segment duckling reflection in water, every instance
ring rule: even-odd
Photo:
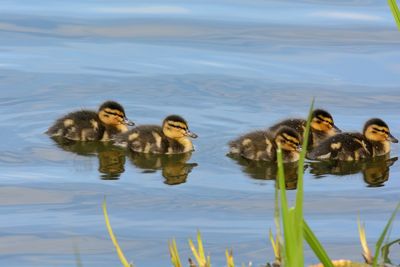
[[[258,180],[276,180],[277,178],[278,168],[276,162],[257,161],[249,160],[237,155],[233,154],[228,154],[228,158],[229,157],[241,166],[242,171],[246,174],[251,178]],[[298,162],[290,162],[288,163],[284,163],[285,179],[286,189],[292,190],[297,188],[297,180]]]
[[[70,140],[79,141],[107,141],[116,134],[128,131],[128,126],[134,126],[133,122],[127,119],[124,109],[119,103],[112,101],[107,101],[102,104],[97,112],[89,110],[83,110],[72,112],[60,118],[47,130],[47,134],[53,137],[62,137]]]
[[[342,131],[334,124],[333,116],[328,112],[324,110],[320,109],[315,109],[312,113],[311,117],[310,132],[308,143],[308,149],[315,147],[323,141],[328,138]],[[289,127],[293,129],[297,132],[300,137],[300,143],[303,143],[303,137],[306,126],[307,120],[303,119],[299,119],[289,118],[275,124],[269,128],[269,131],[276,132],[280,127],[285,126]]]
[[[78,155],[91,157],[93,156],[97,156],[99,164],[98,169],[101,175],[100,178],[106,180],[112,180],[119,179],[120,175],[125,171],[124,167],[125,163],[125,156],[126,152],[122,149],[114,146],[108,143],[100,142],[80,142],[74,141],[60,137],[52,137],[53,141],[57,144],[58,147],[66,151],[71,152]]]
[[[162,170],[162,175],[165,179],[164,183],[170,185],[175,185],[185,183],[192,169],[198,165],[197,163],[186,163],[191,159],[191,154],[189,151],[188,153],[176,154],[170,154],[166,155],[142,153],[130,153],[130,159],[133,164],[137,167],[144,170],[144,172],[154,172],[158,170]]]
[[[325,160],[334,160],[349,161],[358,160],[366,158],[371,158],[384,155],[390,153],[390,142],[397,143],[398,141],[390,132],[388,125],[383,120],[376,118],[367,121],[364,126],[363,133],[341,133],[327,139],[309,153],[307,155],[308,159]]]
[[[358,161],[330,161],[310,162],[309,165],[311,168],[310,173],[314,175],[317,179],[327,174],[339,176],[343,176],[351,174],[356,174],[361,172],[363,176],[365,183],[372,187],[382,186],[389,178],[390,168],[398,159],[397,157],[390,158],[388,154],[381,156],[370,159],[366,159]]]

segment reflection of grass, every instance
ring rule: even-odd
[[[396,0],[388,0],[388,3],[392,12],[394,18],[397,26],[400,32],[400,12],[396,2]]]
[[[387,223],[375,246],[375,253],[373,258],[367,244],[364,226],[358,221],[360,239],[366,263],[352,262],[348,260],[338,260],[332,261],[314,233],[303,218],[303,183],[304,163],[310,125],[311,115],[313,108],[312,102],[310,109],[303,141],[303,147],[298,164],[298,177],[296,197],[294,207],[289,207],[286,194],[285,177],[281,149],[278,149],[278,180],[279,188],[275,192],[275,223],[277,231],[277,235],[275,240],[271,231],[269,236],[275,256],[275,261],[273,266],[298,267],[304,266],[304,251],[303,242],[306,241],[321,263],[313,266],[314,267],[370,267],[383,266],[383,264],[378,265],[378,260],[382,255],[384,263],[391,263],[388,258],[389,248],[392,244],[387,242],[381,251],[382,245],[384,241],[397,212],[400,208],[400,202],[397,206]],[[211,261],[209,256],[206,256],[200,232],[197,233],[197,248],[191,239],[189,239],[189,245],[196,263],[189,259],[189,267],[211,267]],[[105,200],[103,206],[104,215],[108,231],[119,256],[120,261],[124,267],[134,266],[128,263],[113,233],[108,217]],[[183,267],[180,259],[176,241],[172,240],[169,244],[169,250],[172,263],[174,267]],[[226,250],[226,263],[228,267],[235,267],[232,251]],[[282,225],[283,234],[281,230]]]

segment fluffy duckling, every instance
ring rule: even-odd
[[[62,137],[70,140],[79,141],[109,141],[115,134],[129,131],[127,127],[135,124],[132,121],[128,120],[125,114],[124,108],[119,103],[112,101],[107,101],[102,104],[97,112],[89,110],[83,110],[72,112],[60,118],[47,130],[47,134],[53,137]]]
[[[337,160],[350,161],[379,156],[384,155],[390,152],[390,142],[397,143],[398,141],[390,132],[388,125],[383,120],[376,118],[374,118],[367,121],[364,126],[363,133],[341,133],[327,139],[307,155],[309,159],[318,159],[322,160],[326,159]]]
[[[298,161],[300,148],[300,136],[296,131],[289,127],[285,126],[282,126],[273,133],[264,131],[256,131],[248,133],[229,143],[230,149],[230,154],[235,155],[239,155],[247,159],[253,160],[272,161],[276,162],[277,156],[276,154],[278,146],[282,148],[283,162],[293,162]]]
[[[324,140],[336,134],[341,132],[339,128],[334,124],[333,118],[330,113],[324,110],[320,109],[315,109],[312,114],[310,129],[311,129],[308,146],[310,148],[315,147]],[[269,130],[273,132],[277,130],[282,126],[287,126],[293,128],[300,136],[300,142],[303,143],[303,134],[305,130],[307,120],[301,119],[286,119],[270,127]]]
[[[180,116],[176,115],[170,115],[163,120],[162,127],[155,125],[144,125],[136,127],[125,133],[116,136],[115,141],[117,145],[126,146],[134,152],[161,154],[176,154],[189,152],[194,150],[193,145],[189,137],[193,138],[197,138],[197,135],[189,130],[187,122]]]

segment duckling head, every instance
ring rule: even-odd
[[[172,139],[180,139],[186,137],[197,138],[196,134],[190,131],[187,123],[181,116],[175,115],[170,115],[164,119],[162,129],[163,127],[163,133],[168,137]]]
[[[289,127],[284,126],[280,128],[279,128],[275,135],[274,139],[276,144],[278,147],[280,146],[282,150],[289,151],[297,151],[297,152],[301,150],[300,137],[300,136],[296,131]]]
[[[398,139],[395,138],[390,132],[388,125],[382,120],[378,118],[374,118],[369,120],[365,123],[363,132],[365,137],[370,140],[373,141],[380,142],[384,142],[389,141],[393,143],[398,143]]]
[[[122,132],[124,132],[128,130],[127,126],[132,126],[135,124],[127,118],[125,114],[124,108],[118,103],[113,101],[106,101],[101,105],[99,109],[98,114],[100,120],[104,125],[114,127],[118,129]]]
[[[336,134],[341,132],[341,131],[334,123],[333,118],[330,113],[324,110],[320,109],[315,109],[312,114],[311,125],[312,130],[323,132],[329,136],[332,136]]]

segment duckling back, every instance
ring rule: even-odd
[[[306,155],[309,159],[320,160],[333,160],[350,161],[373,157],[373,148],[371,144],[362,134],[358,133],[341,133],[327,139],[324,141],[310,152]]]
[[[117,135],[115,139],[116,144],[120,145],[125,146],[129,149],[134,152],[144,153],[163,154],[175,154],[188,152],[182,144],[177,141],[167,137],[163,132],[162,127],[155,125],[143,125],[134,128],[127,132],[122,134]]]
[[[306,125],[306,120],[302,119],[286,119],[282,121],[275,124],[269,128],[270,131],[275,132],[280,128],[283,126],[286,126],[291,128],[297,132],[300,136],[302,138]]]
[[[93,141],[98,140],[105,141],[109,141],[115,134],[128,131],[128,126],[134,125],[134,123],[126,118],[124,108],[118,103],[114,101],[105,101],[100,107],[97,113],[93,111],[87,110],[76,111],[68,114],[62,117],[55,122],[53,126],[50,127],[46,133],[55,137],[61,137],[76,141]]]
[[[253,160],[274,161],[276,160],[276,148],[272,140],[273,139],[270,133],[265,131],[255,131],[244,135],[234,140],[229,143],[230,149],[229,153],[234,155],[236,154],[241,156],[247,159]]]
[[[56,137],[62,137],[66,138],[70,140],[79,141],[89,141],[98,140],[102,139],[105,129],[105,127],[101,123],[96,112],[85,110],[80,111],[72,112],[59,119],[48,129],[46,133],[51,136]]]

